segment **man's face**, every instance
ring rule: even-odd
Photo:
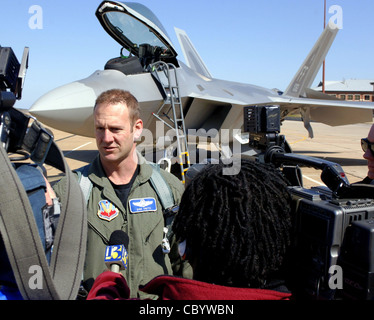
[[[134,124],[131,123],[127,106],[122,103],[118,104],[101,104],[97,105],[94,114],[95,134],[97,146],[100,154],[100,158],[103,164],[110,164],[115,165],[119,164],[124,160],[133,155],[133,150],[135,149],[135,145],[134,141],[140,137],[143,126],[141,119],[136,120]]]
[[[372,179],[374,179],[374,157],[371,151],[369,149],[364,153],[363,157],[368,161],[368,177]],[[370,142],[374,143],[374,125],[372,125],[367,138],[368,138],[369,142]]]

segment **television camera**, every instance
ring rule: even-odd
[[[41,126],[39,122],[35,121],[30,125],[30,120],[35,118],[27,115],[13,107],[16,101],[21,99],[23,86],[26,72],[28,66],[29,48],[25,47],[21,63],[20,64],[11,47],[0,47],[0,138],[3,148],[10,154],[20,154],[23,156],[16,158],[11,158],[11,160],[16,161],[24,160],[29,158],[34,162],[39,165],[43,164],[53,141],[53,134],[47,129]]]
[[[86,246],[87,218],[86,206],[77,180],[65,161],[63,154],[54,141],[51,131],[45,128],[33,117],[14,108],[15,101],[21,99],[25,75],[28,64],[29,48],[25,48],[21,64],[19,63],[12,49],[0,47],[0,155],[1,159],[0,226],[0,296],[8,299],[19,298],[18,292],[25,300],[55,300],[76,299],[83,270]],[[52,198],[53,205],[46,204],[44,177],[42,172],[44,163],[65,173],[64,182],[65,191],[60,198]],[[30,283],[34,274],[29,272],[36,266],[40,267],[41,275],[37,290]],[[49,254],[53,243],[53,255]],[[36,240],[39,235],[41,241]],[[53,272],[49,266],[53,266]],[[13,288],[7,290],[8,286]]]
[[[339,164],[322,159],[295,154],[291,150],[284,136],[280,134],[280,108],[276,106],[249,106],[244,108],[244,131],[249,133],[249,146],[258,152],[253,159],[263,163],[271,163],[280,169],[290,184],[289,188],[293,199],[292,205],[294,218],[295,234],[294,261],[292,265],[296,296],[304,298],[328,300],[337,299],[351,299],[370,300],[374,299],[374,189],[372,185],[356,184],[350,184],[343,170]],[[326,186],[307,189],[303,187],[301,169],[304,166],[321,170],[321,179]]]

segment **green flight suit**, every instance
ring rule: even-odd
[[[192,278],[192,270],[188,264],[181,261],[175,241],[171,242],[171,251],[168,255],[162,252],[161,244],[163,237],[164,219],[162,207],[157,195],[150,182],[153,168],[138,154],[140,166],[140,170],[130,190],[126,208],[122,204],[109,180],[106,176],[101,165],[99,156],[93,161],[87,174],[93,185],[91,194],[88,201],[88,224],[87,249],[83,280],[86,288],[90,288],[95,278],[107,268],[104,262],[105,250],[112,232],[116,230],[122,230],[129,235],[128,253],[128,270],[121,271],[127,281],[131,291],[131,297],[137,297],[139,286],[144,285],[156,276],[164,274],[172,274]],[[163,176],[170,186],[176,204],[178,204],[184,191],[184,187],[180,180],[168,172],[161,170]],[[156,211],[141,210],[133,214],[130,209],[130,201],[138,201],[147,198],[155,198]],[[54,188],[57,195],[62,191],[58,183]],[[100,206],[99,202],[107,200],[106,206]]]

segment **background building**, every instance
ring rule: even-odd
[[[360,80],[350,79],[352,80],[334,81],[325,81],[325,93],[338,98],[338,99],[350,101],[359,101],[374,102],[374,80]],[[312,89],[322,92],[322,83],[320,83],[318,87]]]

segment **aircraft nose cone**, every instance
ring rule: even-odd
[[[87,136],[93,136],[93,127],[92,114],[96,96],[95,91],[91,88],[80,82],[74,82],[69,84],[59,87],[49,92],[40,98],[33,104],[29,110],[30,114],[37,118],[41,122],[47,126],[60,130]]]
[[[44,116],[49,113],[54,111],[59,112],[76,108],[83,106],[93,106],[95,101],[96,97],[95,93],[93,89],[79,82],[75,82],[56,88],[44,95],[40,98],[32,105],[30,109],[30,113],[36,116]],[[66,113],[62,113],[61,116],[66,115]]]

